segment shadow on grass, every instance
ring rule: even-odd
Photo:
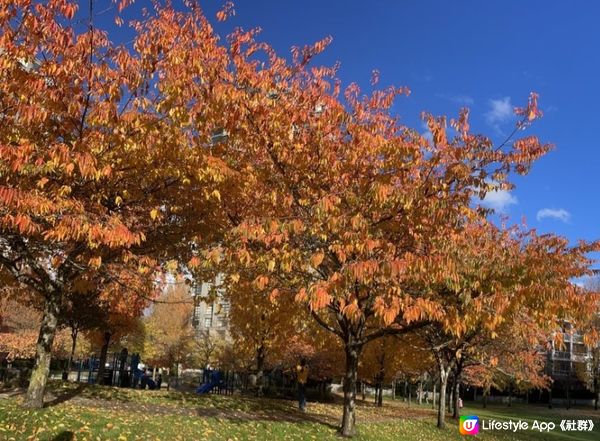
[[[55,390],[56,398],[43,404],[46,408],[55,406],[65,402],[81,394],[85,388],[85,385],[81,384],[76,387],[60,390],[59,389]]]
[[[266,421],[269,422],[286,422],[298,424],[307,423],[319,424],[337,430],[339,426],[329,421],[324,417],[320,417],[302,413],[294,409],[287,408],[279,410],[268,409],[257,407],[256,409],[243,411],[235,410],[227,410],[215,408],[199,408],[195,410],[198,417],[212,417],[227,420],[238,423],[242,423],[251,421],[256,422]]]
[[[71,441],[75,439],[75,436],[73,432],[69,431],[64,431],[52,438],[51,441]]]

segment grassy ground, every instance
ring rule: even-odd
[[[239,396],[200,396],[178,392],[150,391],[53,384],[46,408],[40,411],[26,411],[19,407],[21,396],[0,396],[0,440],[206,440],[340,440],[335,432],[341,416],[341,405],[337,403],[310,403],[306,415],[297,411],[293,401],[251,398]],[[437,430],[433,411],[428,407],[408,406],[400,401],[386,401],[384,408],[377,408],[369,403],[358,403],[358,440],[452,441],[464,439],[458,432],[456,423],[449,419],[447,430]],[[596,418],[597,426],[593,433],[537,433],[529,431],[525,433],[485,432],[476,438],[493,441],[528,440],[598,440],[600,433],[600,421],[593,411],[574,410],[566,411],[529,407],[506,407],[498,405],[487,409],[466,408],[464,412],[486,418],[520,418],[532,422],[537,416],[540,420],[560,422],[561,418]]]

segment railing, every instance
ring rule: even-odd
[[[552,359],[555,360],[571,360],[571,353],[568,351],[560,351],[554,350],[552,353]]]

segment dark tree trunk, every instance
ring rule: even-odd
[[[72,326],[71,330],[72,346],[65,372],[63,374],[63,380],[68,381],[68,377],[71,370],[75,352],[78,333],[78,329],[76,326]]]
[[[453,419],[458,420],[460,416],[460,408],[459,404],[460,400],[460,387],[462,372],[462,361],[458,361],[455,370],[455,374],[453,384]]]
[[[109,345],[110,343],[111,334],[108,330],[104,334],[104,340],[100,355],[98,372],[96,384],[100,385],[104,384],[104,375]]]
[[[489,392],[489,388],[486,387],[483,392],[483,408],[487,408],[487,404]]]
[[[453,414],[453,418],[457,420],[459,419],[460,415],[460,408],[459,404],[460,398],[460,379],[456,379],[454,383],[454,389]]]
[[[262,395],[263,391],[264,361],[265,363],[265,352],[264,345],[260,345],[257,349],[256,354],[256,365],[257,369],[256,382],[256,395],[258,396]]]
[[[594,403],[594,410],[598,410],[599,403],[600,397],[600,382],[598,378],[597,374],[594,374],[593,382],[594,396],[595,396]]]
[[[432,409],[435,409],[436,405],[437,384],[437,379],[434,383],[433,381],[433,390],[432,405]]]
[[[351,437],[355,435],[355,423],[356,417],[355,413],[356,401],[356,390],[357,380],[358,360],[362,347],[354,345],[349,345],[347,344],[345,349],[346,365],[343,388],[344,392],[344,402],[342,423],[340,431],[342,436]]]
[[[448,376],[448,372],[441,368],[440,371],[440,395],[438,403],[437,428],[444,429],[446,425],[445,423],[446,411],[446,395]]]
[[[381,340],[382,346],[382,352],[379,358],[379,371],[377,377],[377,382],[376,397],[375,402],[378,407],[382,407],[383,403],[383,394],[382,390],[383,384],[385,377],[385,361],[386,355],[385,351],[384,340]]]
[[[455,380],[454,377],[450,383],[449,394],[446,395],[448,395],[447,408],[448,413],[452,412],[454,399]]]
[[[43,407],[44,394],[49,374],[52,348],[57,329],[58,321],[59,308],[56,294],[51,294],[45,301],[41,325],[36,347],[36,353],[35,364],[31,374],[30,381],[25,399],[23,403],[24,408],[39,409]]]

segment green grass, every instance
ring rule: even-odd
[[[341,405],[336,403],[310,403],[306,415],[296,411],[295,402],[238,396],[198,395],[177,392],[151,391],[53,384],[49,395],[55,400],[41,411],[28,411],[19,407],[21,397],[0,398],[0,440],[187,440],[340,440],[335,430],[341,416]],[[435,428],[435,414],[428,406],[413,406],[409,409],[404,402],[388,401],[382,409],[367,403],[359,403],[358,412],[357,440],[451,441],[469,439],[459,435],[456,422],[449,419],[447,429],[442,431]],[[465,408],[465,414],[474,414],[484,418],[521,418],[531,421],[537,417],[545,421],[559,421],[564,417],[574,418],[595,416],[598,424],[593,433],[518,433],[486,432],[475,438],[492,441],[532,440],[596,440],[600,431],[600,422],[593,411],[584,412],[580,410],[565,411],[531,407],[507,407],[498,405],[487,409]]]

